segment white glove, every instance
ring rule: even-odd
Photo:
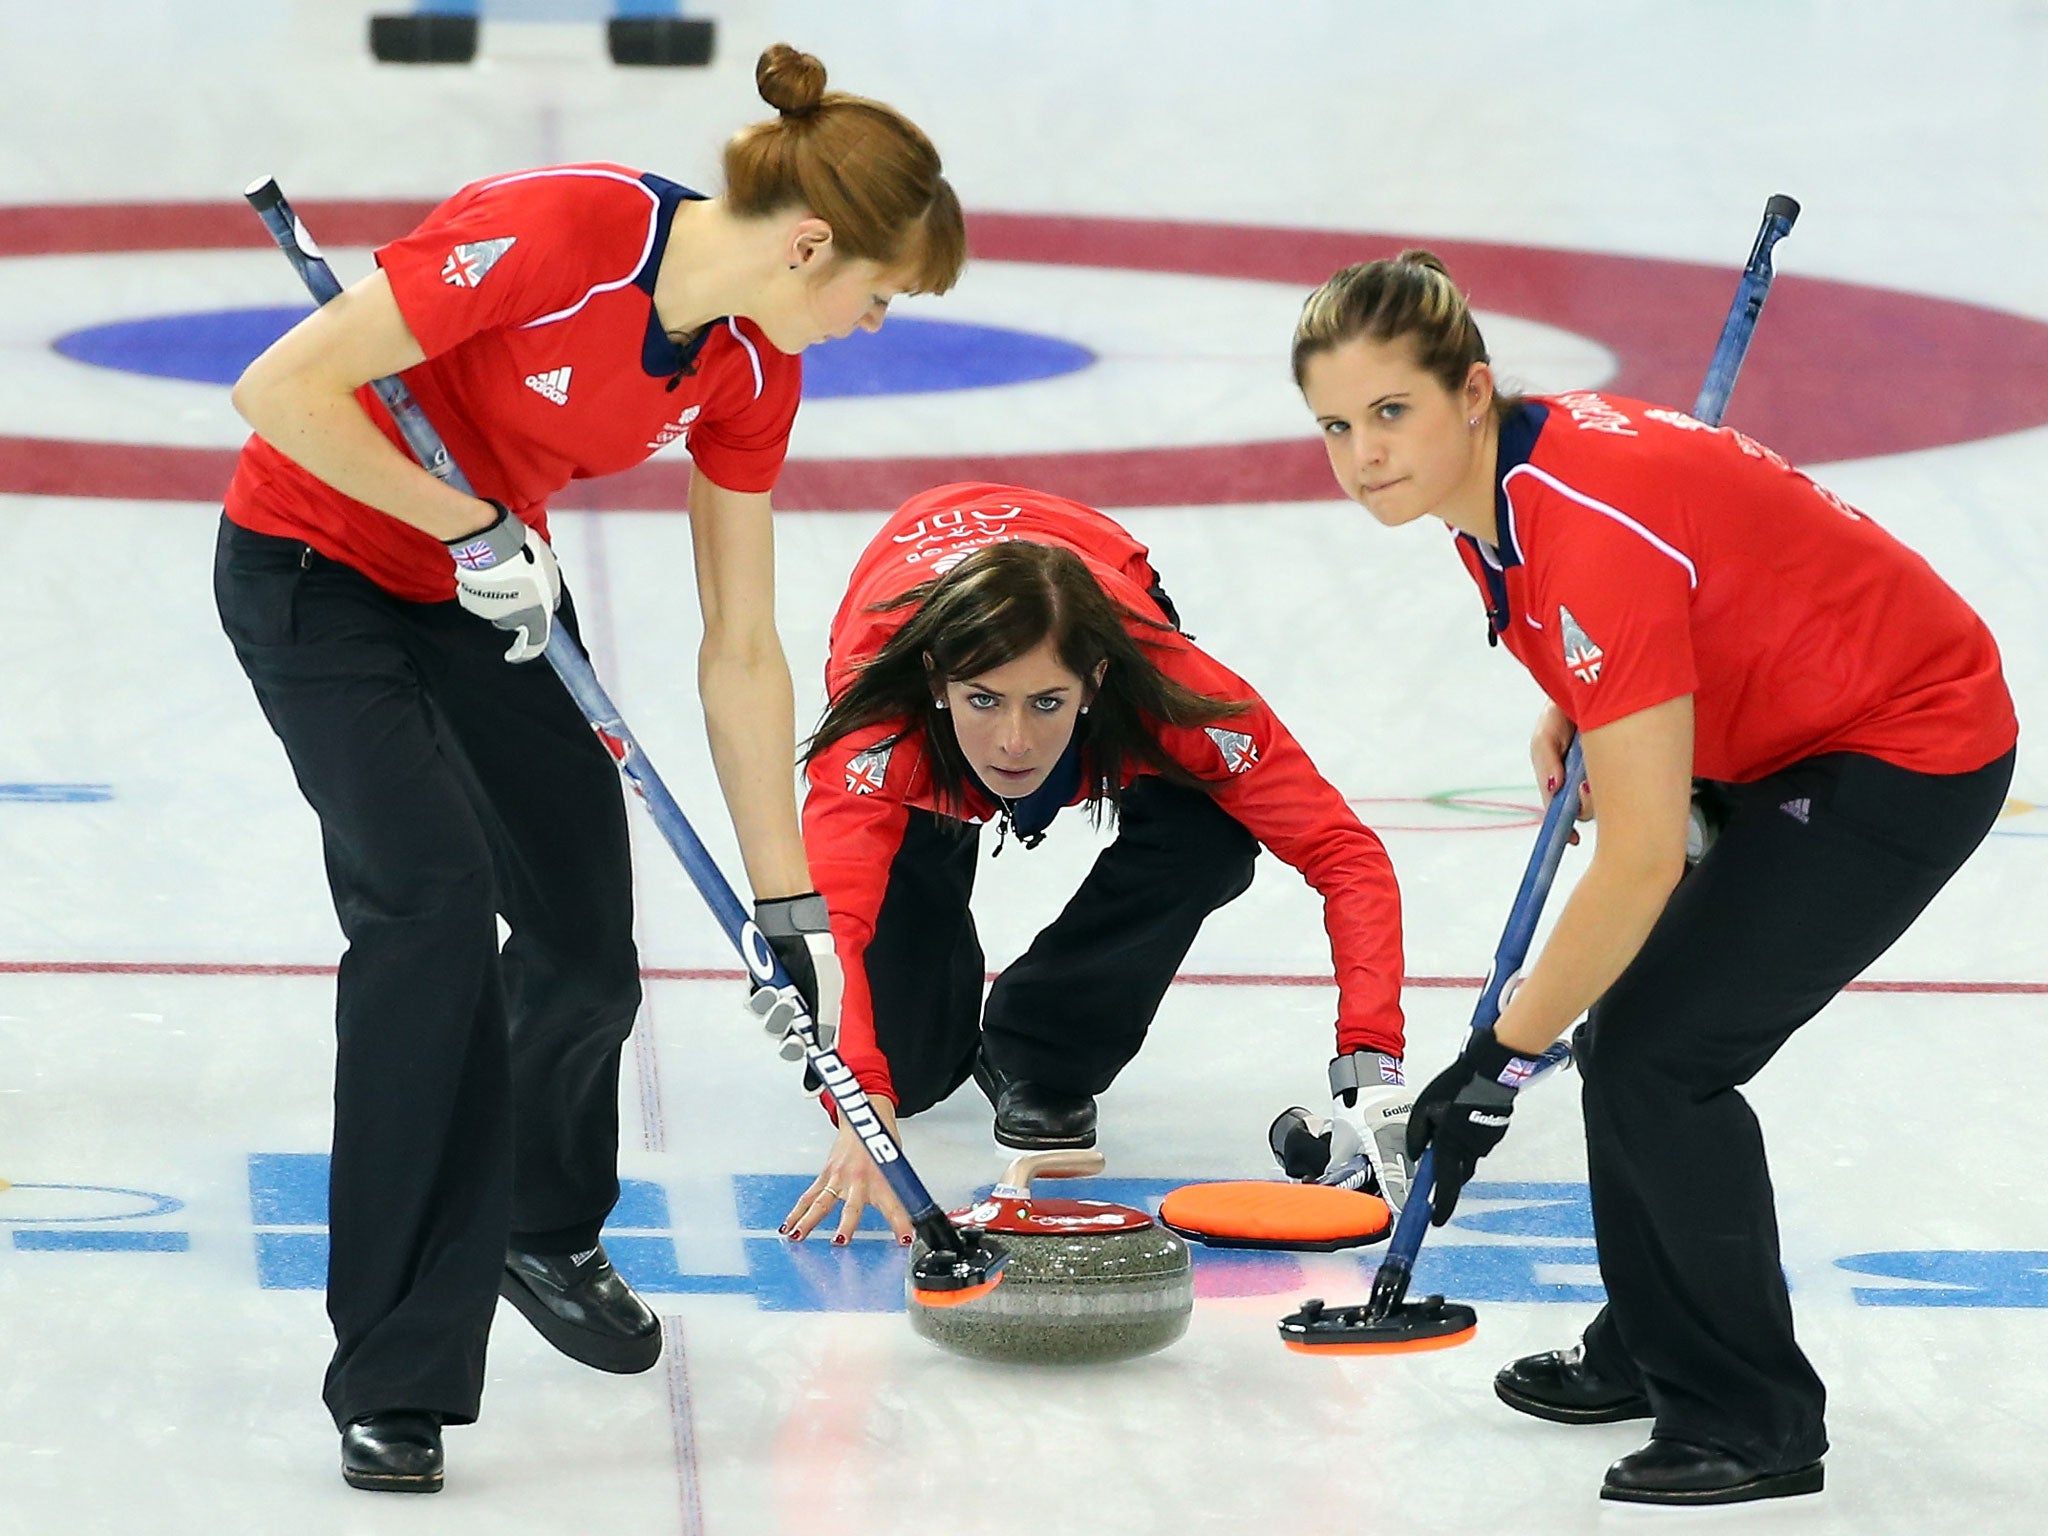
[[[446,543],[456,567],[457,599],[465,610],[486,619],[500,629],[517,632],[505,660],[518,663],[540,655],[549,641],[553,613],[560,601],[561,583],[557,562],[549,545],[532,526],[514,516],[502,503],[490,502],[500,512],[497,521],[482,531]]]
[[[772,986],[756,985],[747,1005],[762,1021],[765,1029],[779,1040],[778,1053],[786,1060],[803,1059],[806,1050],[793,1028],[800,1007],[811,1016],[820,1047],[830,1051],[836,1041],[843,977],[829,925],[828,905],[815,891],[797,896],[756,901],[755,923],[787,973],[797,996],[794,1001]]]
[[[1282,1169],[1290,1178],[1376,1194],[1398,1215],[1407,1196],[1413,1168],[1405,1152],[1406,1126],[1416,1095],[1405,1086],[1400,1060],[1375,1051],[1358,1051],[1332,1060],[1329,1070],[1333,1106],[1328,1120],[1297,1106],[1275,1119],[1268,1140]]]

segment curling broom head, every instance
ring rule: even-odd
[[[1306,1354],[1392,1354],[1444,1349],[1464,1344],[1477,1333],[1477,1313],[1467,1305],[1446,1302],[1440,1294],[1415,1302],[1402,1302],[1377,1317],[1368,1305],[1330,1308],[1318,1297],[1305,1301],[1300,1310],[1282,1319],[1277,1328],[1286,1347]]]
[[[1207,1183],[1184,1186],[1169,1193],[1160,1206],[1160,1221],[1175,1232],[1210,1247],[1307,1251],[1334,1251],[1381,1241],[1391,1232],[1392,1214],[1388,1204],[1376,1195],[1313,1184],[1286,1183],[1268,1180]]]

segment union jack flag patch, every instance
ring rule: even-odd
[[[1227,769],[1232,775],[1241,774],[1257,764],[1258,760],[1257,744],[1249,734],[1225,730],[1219,727],[1205,727],[1207,734],[1216,745]]]
[[[474,571],[480,571],[491,568],[498,562],[488,539],[479,538],[458,546],[451,546],[451,556],[455,563],[462,568]]]
[[[1538,1062],[1515,1056],[1505,1066],[1497,1079],[1502,1086],[1517,1090],[1537,1071]]]
[[[462,244],[453,248],[440,273],[445,284],[473,289],[479,285],[506,251],[516,243],[516,237],[504,237],[496,239]]]
[[[851,793],[858,795],[873,794],[884,786],[894,743],[889,743],[866,749],[849,760],[845,773],[846,788]]]
[[[1590,685],[1598,682],[1604,660],[1604,652],[1587,634],[1567,608],[1560,606],[1559,613],[1565,665],[1583,682]]]

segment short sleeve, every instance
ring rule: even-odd
[[[431,213],[414,231],[375,252],[408,326],[428,357],[439,355],[477,334],[567,314],[594,294],[630,284],[649,254],[659,204],[654,192],[628,173],[595,167],[566,167],[499,178],[467,187]]]
[[[1578,505],[1553,505],[1545,510],[1542,568],[1535,575],[1531,618],[1545,633],[1540,642],[1554,647],[1567,697],[1558,701],[1581,731],[1592,729],[1696,691],[1697,679],[1691,634],[1693,572],[1687,556],[1629,523]]]
[[[775,350],[748,322],[729,321],[741,355],[723,373],[689,436],[691,461],[715,484],[734,492],[755,493],[771,491],[779,478],[802,389],[801,359]]]

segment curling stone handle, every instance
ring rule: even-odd
[[[1034,1178],[1084,1177],[1100,1174],[1106,1166],[1106,1159],[1099,1149],[1068,1148],[1026,1153],[1012,1160],[994,1193],[1022,1197],[1028,1196],[1031,1182]]]

